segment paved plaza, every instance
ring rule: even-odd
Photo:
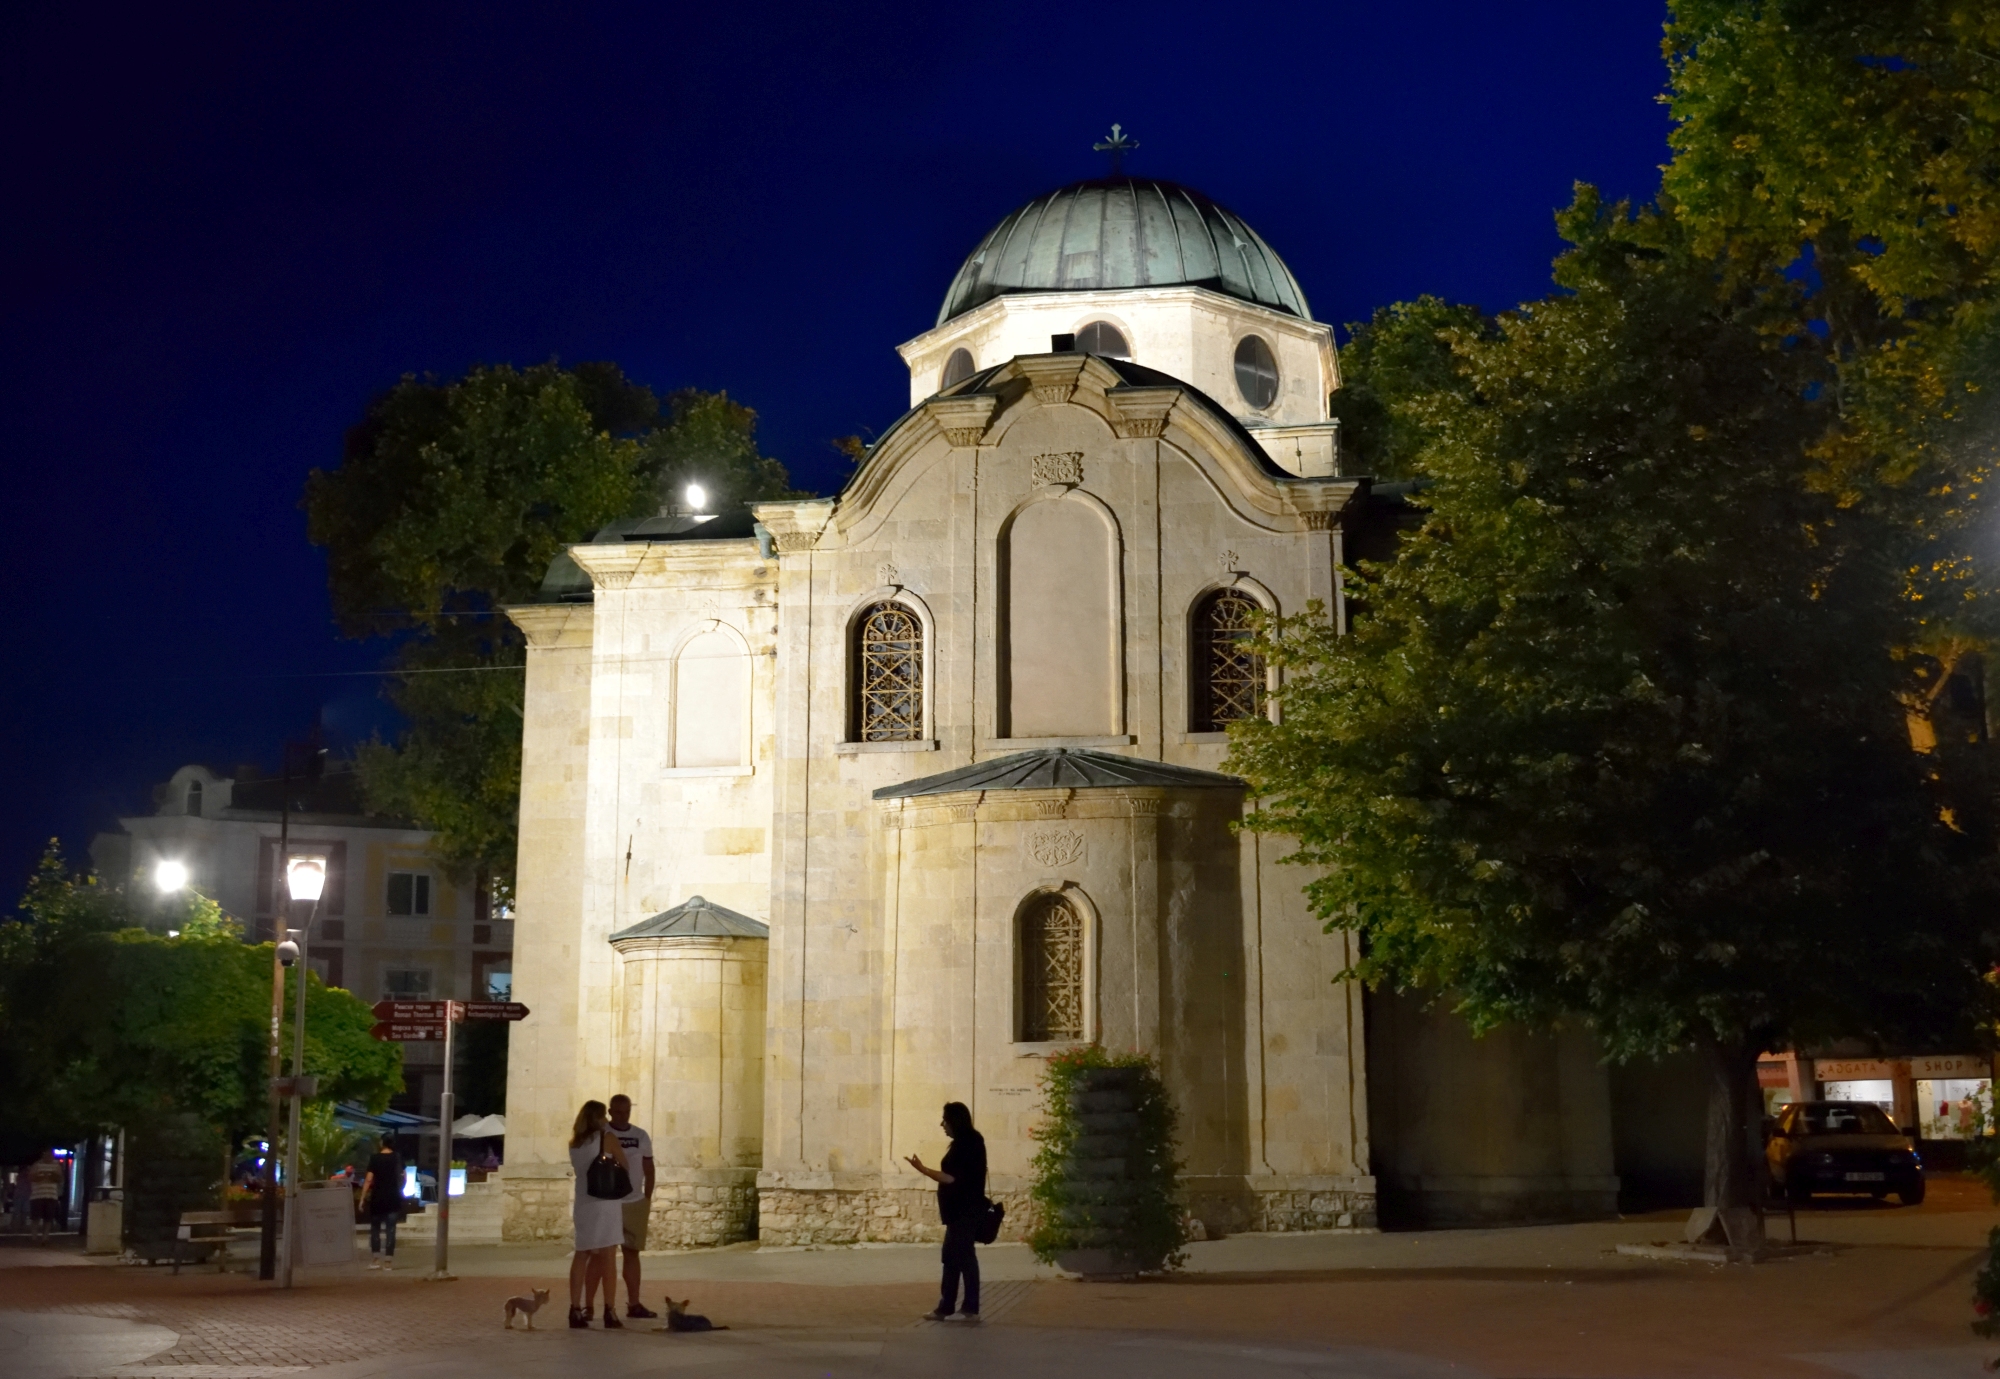
[[[1044,1379],[1306,1376],[1310,1379],[1545,1379],[1849,1375],[1872,1379],[1971,1378],[2000,1346],[1977,1343],[1967,1330],[1969,1285],[1988,1232],[2000,1219],[1978,1185],[1940,1178],[1923,1208],[1837,1202],[1799,1215],[1799,1236],[1825,1248],[1774,1264],[1724,1267],[1630,1258],[1614,1247],[1675,1237],[1678,1217],[1486,1231],[1244,1236],[1193,1245],[1183,1274],[1128,1284],[1065,1280],[1016,1245],[982,1249],[987,1321],[977,1328],[918,1322],[935,1295],[935,1249],[921,1246],[726,1250],[648,1255],[646,1299],[656,1309],[668,1289],[731,1330],[707,1335],[663,1335],[642,1321],[617,1334],[564,1327],[565,1251],[547,1246],[461,1247],[452,1253],[456,1282],[421,1282],[424,1251],[406,1251],[402,1272],[319,1274],[288,1295],[239,1275],[85,1262],[72,1243],[41,1251],[12,1238],[0,1243],[0,1375],[10,1379],[242,1379],[309,1372],[314,1378],[625,1375],[724,1367],[732,1379],[966,1379],[1025,1374]],[[501,1331],[501,1301],[536,1285],[554,1292],[534,1334]]]

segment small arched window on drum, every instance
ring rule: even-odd
[[[961,346],[953,350],[945,363],[941,377],[940,389],[947,389],[967,379],[976,371],[975,362],[970,352]]]
[[[1076,332],[1075,348],[1079,351],[1102,357],[1121,360],[1131,360],[1131,350],[1126,338],[1116,326],[1104,321],[1092,321]]]
[[[1277,398],[1279,381],[1276,361],[1270,346],[1262,337],[1253,334],[1244,336],[1234,351],[1234,371],[1236,384],[1243,400],[1256,410],[1268,409]]]
[[[1022,1042],[1039,1042],[1084,1038],[1084,962],[1085,928],[1080,910],[1064,896],[1045,893],[1030,904],[1021,915],[1019,943]]]
[[[1263,715],[1267,665],[1253,647],[1254,618],[1262,610],[1256,601],[1238,591],[1226,589],[1211,593],[1197,608],[1194,621],[1192,731],[1220,731],[1232,722]]]
[[[886,600],[867,609],[856,625],[855,670],[854,740],[867,742],[914,741],[921,737],[923,728],[923,634],[921,621],[909,607]]]

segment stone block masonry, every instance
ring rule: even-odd
[[[759,1240],[768,1245],[833,1245],[866,1242],[911,1243],[942,1242],[944,1230],[938,1219],[935,1189],[788,1189],[767,1187],[761,1190]],[[1015,1242],[1026,1238],[1030,1204],[1026,1191],[995,1193],[1008,1212],[999,1238]]]

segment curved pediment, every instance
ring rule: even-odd
[[[1155,459],[1157,451],[1138,451],[1130,442],[1155,442],[1185,457],[1202,472],[1225,504],[1246,520],[1273,531],[1324,527],[1359,488],[1359,480],[1335,478],[1301,478],[1276,465],[1242,424],[1203,392],[1168,375],[1129,362],[1072,352],[1020,356],[970,377],[913,408],[885,433],[839,499],[830,527],[849,540],[862,539],[884,520],[914,480],[941,464],[974,464],[981,453],[1005,452],[1017,433],[1044,434],[1037,415],[1060,409],[1070,434],[1083,436],[1084,453],[1116,446],[1126,461]]]

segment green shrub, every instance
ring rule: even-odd
[[[1174,1152],[1177,1115],[1152,1059],[1140,1054],[1113,1055],[1093,1045],[1051,1057],[1044,1073],[1045,1118],[1034,1134],[1041,1146],[1035,1160],[1031,1197],[1039,1210],[1028,1242],[1043,1263],[1095,1251],[1101,1272],[1139,1272],[1178,1266],[1186,1238]]]

